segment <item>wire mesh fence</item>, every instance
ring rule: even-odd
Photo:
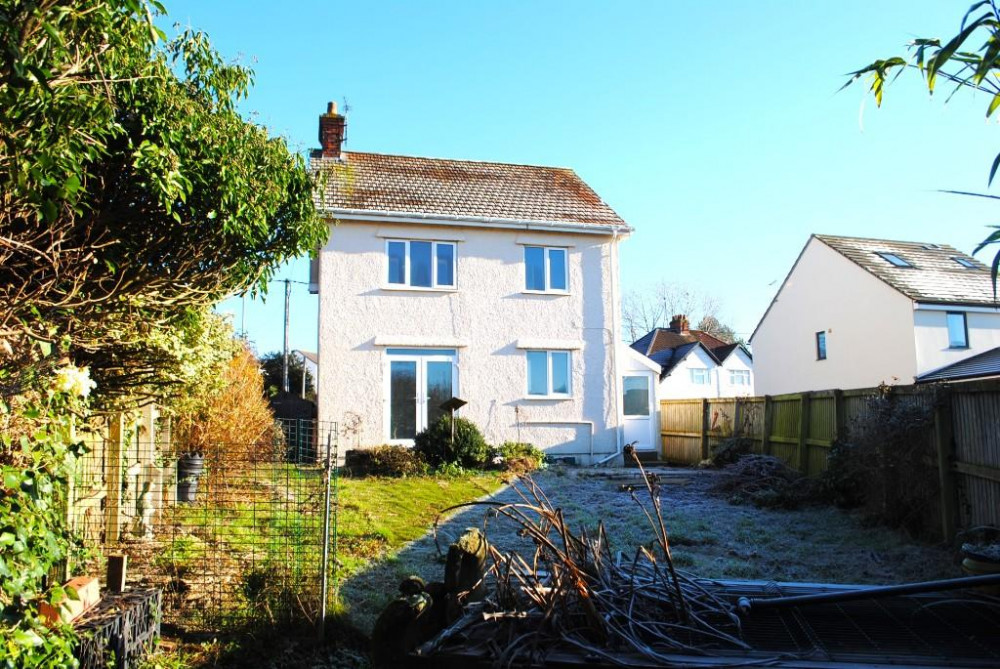
[[[210,631],[317,621],[332,598],[336,544],[327,528],[335,527],[337,470],[337,426],[302,420],[282,422],[269,440],[250,444],[215,444],[199,453],[170,454],[137,440],[102,454],[104,493],[98,561],[112,554],[126,554],[131,585],[159,588],[162,592],[163,622],[189,631]]]

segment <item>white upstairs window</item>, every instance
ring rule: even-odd
[[[711,370],[706,368],[691,368],[690,370],[691,383],[695,385],[709,385],[711,382]]]
[[[524,251],[525,273],[525,290],[531,292],[541,292],[564,293],[568,291],[568,274],[567,249],[535,246],[526,246]]]
[[[454,243],[446,242],[410,240],[390,240],[385,243],[388,269],[387,281],[389,285],[422,288],[455,288],[456,251]]]

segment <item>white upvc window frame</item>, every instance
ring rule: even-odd
[[[394,238],[385,240],[385,257],[384,286],[389,289],[402,290],[457,290],[458,271],[457,244],[453,241],[445,241],[418,239],[407,239]],[[412,285],[411,266],[411,247],[412,243],[427,243],[431,245],[431,286]],[[438,248],[446,245],[452,249],[451,270],[452,284],[439,284],[437,263]],[[392,282],[390,274],[390,244],[404,244],[403,266],[402,270],[404,282]]]
[[[392,438],[391,418],[392,382],[391,372],[392,362],[412,362],[415,366],[415,374],[416,394],[414,398],[415,406],[415,430],[417,434],[429,427],[427,384],[427,363],[446,362],[451,365],[452,376],[451,380],[453,396],[459,396],[458,350],[441,347],[390,347],[383,352],[383,431],[385,443],[396,445],[412,446],[415,440],[408,438]]]
[[[699,386],[710,385],[712,384],[711,376],[713,371],[709,368],[701,368],[691,367],[689,370],[691,384]]]
[[[565,349],[527,349],[525,353],[525,398],[530,399],[540,400],[551,399],[567,399],[573,397],[572,351]],[[531,392],[531,354],[545,354],[545,370],[546,376],[545,380],[546,390],[544,394]],[[553,386],[554,372],[557,358],[565,355],[566,392],[553,392]]]
[[[524,292],[534,294],[566,294],[570,293],[569,274],[569,250],[565,247],[536,245],[525,245],[523,251],[523,263],[525,271],[524,278]],[[541,249],[543,254],[543,271],[544,285],[542,289],[528,287],[528,278],[527,274],[529,249]],[[552,253],[561,253],[563,257],[563,282],[564,288],[553,288],[551,279]]]
[[[729,372],[731,386],[739,386],[748,387],[750,384],[750,370],[730,369]],[[735,381],[740,378],[739,382]]]

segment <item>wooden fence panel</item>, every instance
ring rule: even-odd
[[[701,460],[702,400],[698,400],[678,400],[661,402],[660,418],[661,422],[661,456],[665,461],[686,464],[695,464]]]
[[[990,525],[1000,526],[1000,392],[955,393],[952,401],[955,466],[958,486],[965,503],[958,506],[966,508],[963,524],[967,526]]]

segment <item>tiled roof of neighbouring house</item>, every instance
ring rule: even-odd
[[[814,237],[901,293],[916,302],[977,305],[994,305],[994,295],[989,268],[974,258],[948,245],[822,235]],[[909,266],[897,266],[888,257],[879,254],[889,254]]]
[[[660,379],[666,377],[679,362],[693,349],[701,345],[697,340],[674,348],[667,348],[658,350],[647,355],[648,357],[661,366]]]
[[[688,330],[681,332],[665,328],[656,328],[632,344],[632,348],[649,357],[654,353],[667,349],[673,349],[688,344],[700,341],[706,348],[713,352],[717,349],[730,346],[725,342],[707,332],[698,330]],[[726,352],[727,356],[731,350]]]
[[[946,381],[995,376],[1000,376],[1000,347],[970,357],[937,370],[923,374],[917,377],[916,382]]]
[[[312,156],[311,167],[326,174],[326,181],[317,205],[322,211],[335,214],[347,210],[386,213],[519,221],[530,221],[579,225],[612,226],[627,232],[628,226],[597,194],[570,169],[487,162],[427,158],[344,151],[341,160]]]

